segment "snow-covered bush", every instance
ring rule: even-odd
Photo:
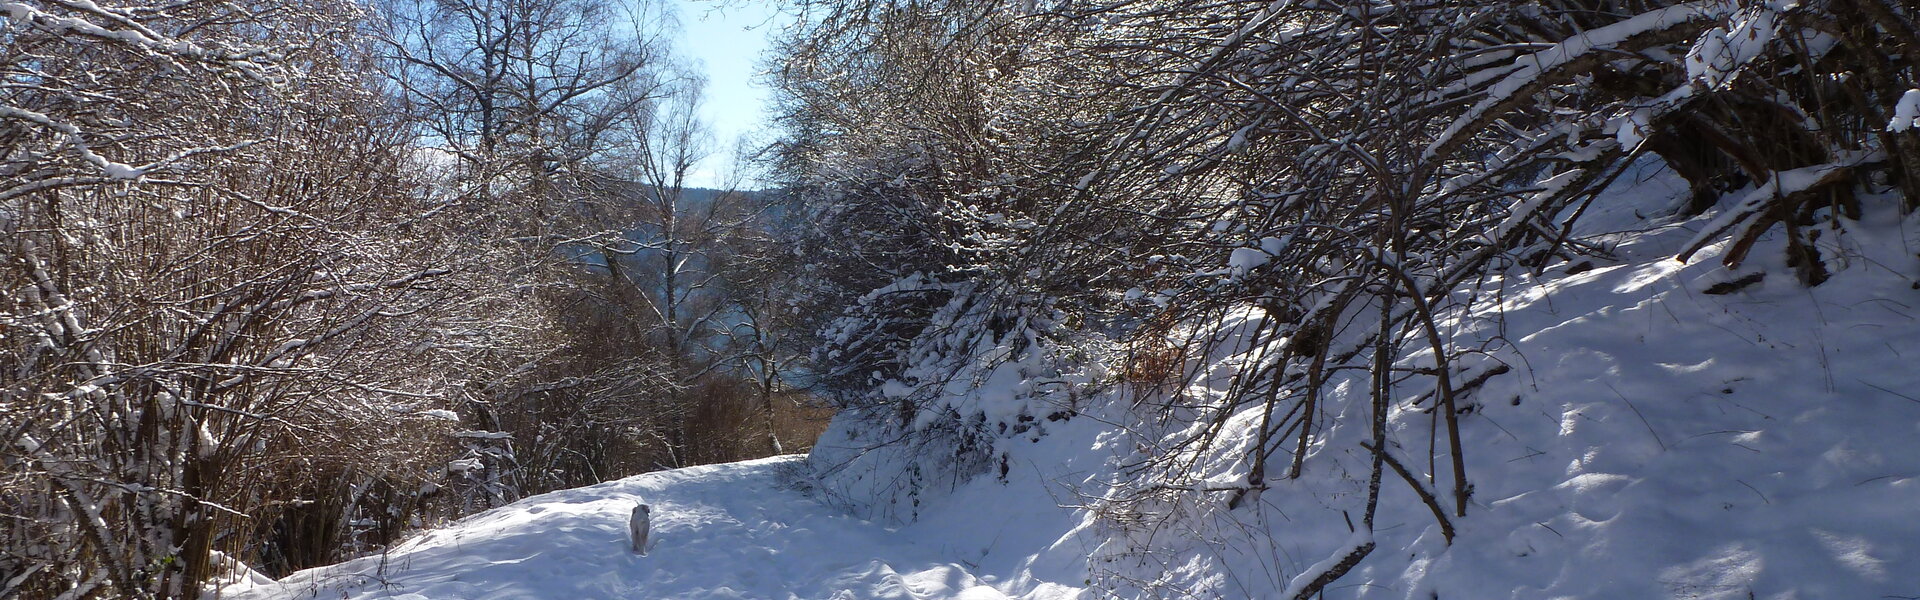
[[[814,362],[830,395],[841,410],[810,456],[822,490],[870,515],[910,521],[925,503],[978,475],[1007,468],[1002,446],[1045,436],[1048,425],[1074,417],[1081,401],[1104,382],[1100,340],[1070,335],[1059,324],[1059,312],[1043,299],[998,294],[978,283],[945,283],[916,273],[866,295],[829,327]]]

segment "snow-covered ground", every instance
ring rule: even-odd
[[[332,599],[460,600],[505,599],[788,599],[991,600],[1005,598],[1004,588],[1030,600],[1078,598],[1074,589],[1027,580],[1006,584],[972,574],[980,552],[942,543],[941,533],[923,524],[895,530],[855,518],[812,499],[797,486],[796,470],[805,468],[800,456],[790,456],[653,473],[598,485],[544,494],[474,516],[407,541],[386,554],[297,573],[277,583],[229,585],[218,597],[231,600]],[[644,557],[628,549],[626,520],[635,502],[643,500],[653,507],[652,551]]]

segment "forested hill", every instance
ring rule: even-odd
[[[1920,12],[1907,0],[1523,0],[1484,2],[1264,0],[790,0],[764,67],[776,97],[767,141],[747,154],[764,193],[704,195],[686,177],[714,150],[699,119],[701,79],[674,55],[671,15],[613,0],[191,0],[149,6],[125,1],[0,0],[0,521],[0,596],[48,598],[188,597],[227,581],[249,594],[594,595],[605,597],[1446,598],[1867,598],[1920,596],[1919,375],[1907,367],[1920,347]],[[680,556],[606,554],[633,493],[670,499],[662,532],[704,542]],[[485,578],[577,558],[607,586]],[[694,566],[781,566],[772,581]],[[807,460],[705,466],[810,449]]]

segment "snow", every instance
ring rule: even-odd
[[[1272,259],[1281,255],[1290,241],[1291,236],[1286,237],[1264,237],[1254,242],[1254,247],[1236,248],[1230,252],[1224,273],[1234,275],[1244,275],[1269,263]]]
[[[1759,213],[1777,199],[1806,190],[1827,181],[1827,177],[1866,162],[1878,160],[1883,156],[1877,151],[1865,152],[1856,152],[1841,156],[1835,162],[1817,165],[1776,173],[1766,182],[1742,194],[1733,204],[1733,208],[1720,213],[1704,226],[1683,247],[1689,249],[1702,247],[1728,230]]]
[[[99,168],[107,178],[131,181],[137,180],[146,175],[154,166],[138,167],[113,161],[99,155],[90,150],[82,139],[81,131],[73,125],[58,121],[44,114],[16,107],[0,104],[0,118],[18,119],[60,132],[65,138],[65,143],[85,160]],[[10,10],[9,6],[0,3],[0,10]]]
[[[1229,268],[1236,272],[1243,273],[1265,265],[1271,257],[1262,250],[1257,248],[1237,248],[1231,252],[1227,263]]]
[[[300,572],[269,585],[246,577],[223,589],[219,597],[226,600],[359,599],[431,600],[648,598],[777,599],[793,598],[858,599],[1068,600],[1088,597],[1075,587],[1019,576],[997,577],[979,574],[981,535],[1002,532],[1006,541],[1031,542],[1017,527],[1037,515],[990,505],[978,507],[998,516],[982,523],[928,522],[896,530],[852,517],[811,497],[802,489],[805,463],[799,455],[738,463],[657,472],[593,486],[537,496],[469,518],[404,542],[387,554]],[[631,509],[643,496],[652,507],[652,550],[644,557],[629,550],[626,524]],[[1024,506],[1060,516],[1067,512],[1050,504]]]
[[[1539,182],[1543,189],[1531,195],[1514,206],[1507,217],[1486,235],[1486,239],[1495,241],[1505,239],[1517,228],[1525,226],[1528,221],[1537,218],[1540,209],[1547,201],[1561,193],[1567,185],[1579,179],[1583,169],[1573,169],[1555,175]]]
[[[1777,12],[1770,7],[1760,6],[1744,10],[1734,16],[1728,26],[1715,28],[1707,32],[1689,51],[1685,62],[1689,79],[1699,82],[1703,89],[1716,89],[1733,80],[1743,66],[1761,55],[1775,38]]]
[[[1435,154],[1452,143],[1453,138],[1466,132],[1467,127],[1483,118],[1490,110],[1510,100],[1517,94],[1562,67],[1590,54],[1610,51],[1617,45],[1637,35],[1676,27],[1695,20],[1717,17],[1728,13],[1734,4],[1718,0],[1705,0],[1664,7],[1581,33],[1538,52],[1516,58],[1513,62],[1514,67],[1505,77],[1489,86],[1481,100],[1459,117],[1424,150],[1423,158],[1435,158]],[[1759,25],[1771,25],[1770,19]]]
[[[1294,598],[1304,591],[1312,581],[1324,573],[1333,569],[1338,563],[1351,554],[1375,543],[1371,533],[1361,529],[1353,533],[1348,540],[1340,548],[1318,563],[1302,571],[1292,578],[1286,589],[1276,597],[1282,598]]]
[[[213,551],[210,557],[220,574],[216,576],[214,584],[235,587],[247,587],[270,586],[274,584],[273,580],[253,570],[243,562],[235,559],[219,551]]]
[[[88,0],[67,0],[63,7],[85,15],[113,22],[125,28],[111,29],[94,23],[84,18],[56,16],[20,2],[0,2],[0,14],[5,14],[14,26],[34,26],[59,35],[76,35],[132,45],[149,51],[199,59],[238,63],[238,55],[213,51],[184,40],[168,38],[144,27],[115,10],[110,10]]]
[[[1904,93],[1894,108],[1894,115],[1888,125],[1887,130],[1891,132],[1904,132],[1920,124],[1920,89],[1910,89]]]

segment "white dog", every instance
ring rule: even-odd
[[[646,555],[650,528],[650,507],[646,504],[640,503],[632,510],[629,526],[633,550],[642,555]]]

